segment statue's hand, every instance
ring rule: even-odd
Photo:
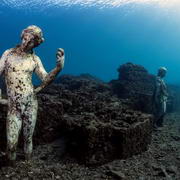
[[[57,62],[56,60],[56,62],[58,67],[59,67],[63,68],[64,66],[64,61],[65,57],[64,53],[64,49],[60,48],[58,48],[56,55]]]

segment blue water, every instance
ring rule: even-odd
[[[149,70],[149,73],[156,74],[157,69],[161,66],[167,67],[168,71],[166,79],[167,83],[180,83],[180,78],[179,74],[180,68],[180,25],[179,16],[175,11],[167,12],[161,8],[151,5],[126,5],[115,8],[108,8],[101,9],[95,6],[91,7],[84,7],[76,5],[69,7],[53,7],[45,8],[40,6],[33,8],[20,8],[10,7],[0,3],[0,55],[7,49],[13,47],[20,42],[20,34],[22,29],[29,25],[34,24],[42,28],[46,41],[35,50],[40,57],[47,71],[50,71],[55,65],[55,54],[58,47],[64,48],[66,53],[66,59],[65,66],[61,74],[70,74],[77,75],[83,73],[89,73],[105,81],[118,78],[117,69],[122,63],[131,62],[142,65]]]

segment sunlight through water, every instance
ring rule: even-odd
[[[178,0],[44,0],[46,1],[38,0],[2,0],[1,2],[2,4],[0,5],[3,5],[15,8],[36,8],[40,6],[43,9],[56,6],[57,7],[62,7],[62,6],[66,7],[70,7],[76,5],[78,5],[84,7],[89,7],[96,6],[100,8],[114,7],[118,7],[129,4],[151,4],[165,8],[179,7],[180,3],[180,1]]]

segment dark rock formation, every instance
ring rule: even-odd
[[[100,119],[94,114],[85,114],[73,116],[65,116],[64,123],[64,127],[68,130],[71,140],[70,148],[72,153],[76,155],[78,159],[84,162],[89,165],[101,164],[119,158],[126,158],[131,156],[142,152],[146,150],[151,141],[151,117],[143,114],[130,111],[126,111],[123,113],[117,110],[109,114],[109,118]],[[111,119],[111,115],[112,116],[116,114],[118,119]]]
[[[70,141],[69,146],[70,152],[83,162],[90,165],[95,164],[101,164],[116,158],[126,158],[134,154],[136,154],[146,150],[151,140],[151,124],[152,116],[130,110],[125,103],[113,95],[109,85],[92,78],[80,77],[66,75],[60,77],[61,84],[54,84],[44,90],[39,96],[41,99],[53,99],[50,104],[61,102],[63,109],[64,116],[59,118],[60,119],[59,126],[59,133],[64,133],[69,136]],[[57,110],[53,106],[48,108],[49,112]]]
[[[180,108],[180,86],[174,85],[168,85],[168,91],[169,95],[167,105],[167,112],[179,112]]]
[[[152,117],[143,113],[131,110],[128,107],[125,100],[122,101],[112,94],[111,87],[107,84],[90,77],[85,76],[79,77],[65,75],[60,77],[60,83],[56,84],[53,84],[45,89],[38,95],[39,107],[37,123],[34,136],[34,140],[35,144],[39,144],[51,142],[62,135],[66,135],[69,140],[68,146],[71,153],[77,157],[80,161],[89,165],[100,164],[110,161],[116,158],[126,158],[135,154],[140,153],[146,150],[151,141],[151,123]],[[6,110],[6,106],[3,106],[1,116],[1,122],[5,122]],[[5,135],[5,128],[2,128],[1,134]],[[2,142],[5,142],[5,136],[2,136]]]
[[[119,74],[119,76],[118,80],[112,80],[110,83],[112,87],[114,93],[118,95],[118,97],[123,98],[128,98],[130,103],[128,104],[134,109],[139,110],[143,112],[150,113],[152,113],[152,101],[155,84],[155,76],[149,74],[147,70],[143,67],[139,65],[136,65],[131,63],[127,63],[120,66],[118,70]]]

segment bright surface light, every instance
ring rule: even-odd
[[[118,7],[129,4],[151,4],[162,7],[166,8],[170,8],[180,6],[180,0],[27,0],[1,0],[1,3],[5,5],[7,5],[11,7],[21,8],[22,7],[30,8],[37,7],[41,6],[42,9],[47,8],[53,6],[59,7],[63,6],[70,7],[68,6],[79,5],[85,7],[97,6],[101,8],[114,7]]]

